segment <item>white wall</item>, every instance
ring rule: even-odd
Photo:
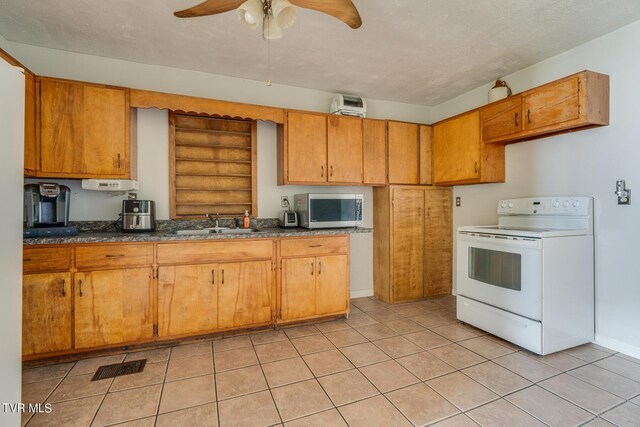
[[[328,111],[333,94],[319,91],[274,84],[269,88],[265,83],[166,67],[155,66],[12,43],[0,37],[0,47],[7,51],[37,74],[145,89],[250,103],[316,111]],[[152,110],[138,110],[139,199],[155,199],[158,219],[168,219],[168,124],[166,111]],[[364,227],[372,227],[373,205],[371,187],[328,187],[276,186],[276,126],[269,122],[258,122],[258,213],[260,217],[275,218],[281,210],[279,196],[307,192],[358,192],[364,194]],[[79,180],[53,180],[71,187],[72,193],[70,220],[115,220],[120,212],[122,196],[114,196],[81,190]],[[373,295],[373,247],[372,234],[356,234],[351,236],[351,289],[353,297]],[[426,123],[429,119],[430,107],[367,99],[368,117],[393,119]]]
[[[640,134],[638,101],[640,97],[640,21],[504,78],[516,93],[586,69],[610,75],[611,115],[610,126],[506,146],[506,183],[454,187],[454,196],[462,197],[462,206],[454,209],[454,228],[463,225],[491,224],[497,221],[496,208],[498,199],[514,197],[580,195],[595,197],[596,269],[596,341],[608,347],[640,357],[640,282],[638,270],[640,231],[640,200],[632,199],[632,206],[617,206],[614,193],[616,179],[625,179],[628,186],[640,193]],[[493,85],[489,84],[435,107],[432,112],[434,121],[486,104],[488,90]]]
[[[21,368],[22,260],[22,238],[21,233],[22,211],[22,183],[24,127],[24,76],[13,67],[9,66],[4,60],[0,60],[0,134],[0,144],[3,153],[0,157],[0,191],[3,201],[0,207],[0,268],[2,274],[2,296],[0,300],[0,337],[2,337],[2,349],[0,357],[0,404],[16,404],[21,401]],[[19,425],[21,415],[17,412],[10,412],[7,407],[0,406],[0,426]]]

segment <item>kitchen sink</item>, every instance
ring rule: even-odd
[[[206,235],[214,233],[217,234],[241,234],[260,233],[265,232],[258,229],[252,228],[247,229],[241,228],[236,228],[214,227],[216,228],[196,229],[190,229],[176,230],[171,232],[172,234],[181,235]]]
[[[226,229],[221,229],[213,232],[216,232],[214,233],[227,234],[243,234],[255,233],[259,233],[264,232],[258,229],[252,228],[237,228],[233,229],[230,228]]]

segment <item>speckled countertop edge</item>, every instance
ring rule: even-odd
[[[231,233],[219,234],[177,235],[170,231],[159,231],[148,233],[95,232],[82,232],[75,236],[47,237],[25,238],[22,244],[30,246],[35,245],[68,244],[132,242],[190,241],[245,239],[260,239],[311,236],[324,236],[352,234],[372,233],[373,229],[369,228],[353,227],[351,228],[327,229],[319,229],[311,230],[300,228],[289,229],[279,228],[265,228],[256,233],[236,234]]]

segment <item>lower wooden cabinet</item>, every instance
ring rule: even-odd
[[[348,240],[344,239],[337,245],[330,245],[327,238],[318,238],[318,244],[313,244],[315,239],[302,239],[296,242],[292,246],[290,241],[286,246],[306,247],[318,250],[318,256],[305,256],[299,257],[289,256],[281,258],[281,286],[279,312],[279,319],[285,322],[348,312],[349,294],[349,273]],[[336,250],[345,252],[342,254],[334,254]],[[323,251],[332,252],[324,256]]]
[[[219,264],[220,280],[218,287],[218,328],[223,329],[271,323],[272,317],[272,289],[273,281],[272,260]]]
[[[75,295],[75,348],[79,349],[148,340],[153,337],[152,292],[152,267],[80,272],[74,275]]]
[[[66,272],[62,273],[38,274],[28,274],[23,276],[23,313],[22,332],[23,336],[22,349],[23,355],[30,355],[68,350],[72,348],[72,306],[71,273]]]
[[[374,209],[376,213],[374,217],[374,288],[375,296],[389,303],[405,302],[431,296],[451,293],[452,283],[452,196],[451,188],[441,187],[412,186],[391,186],[374,189]]]
[[[216,264],[201,264],[199,265],[164,266],[158,269],[158,336],[163,337],[209,332],[217,329],[217,298],[216,279],[217,273]]]
[[[159,268],[158,281],[158,337],[166,337],[208,333],[220,329],[266,324],[271,323],[272,265],[271,260],[263,261],[172,266],[163,266]]]
[[[349,236],[342,235],[289,239],[223,240],[212,242],[145,243],[54,245],[39,247],[25,247],[23,269],[23,358],[29,360],[91,350],[215,333],[228,330],[257,327],[347,313],[349,308]],[[280,275],[276,267],[282,259]],[[283,315],[276,318],[278,308]]]

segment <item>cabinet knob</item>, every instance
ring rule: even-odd
[[[64,298],[66,295],[65,286],[66,282],[65,279],[62,279],[61,282],[61,293]]]
[[[321,261],[318,261],[318,266],[319,268],[318,273],[320,276],[322,269],[322,265]]]
[[[530,117],[531,113],[529,108],[527,111],[527,118],[528,124],[531,124],[531,120]]]
[[[117,155],[117,168],[120,169],[121,167],[121,155],[119,152]]]
[[[314,266],[315,268],[313,261],[311,264],[311,274],[313,277],[314,273]]]
[[[333,174],[333,167],[331,164],[330,169],[330,175],[332,178]]]
[[[215,285],[215,270],[211,270],[212,278],[212,285]]]
[[[478,161],[474,162],[474,172],[477,176],[478,172],[478,162],[476,162]]]
[[[321,165],[321,177],[324,177],[324,167],[325,166]]]
[[[78,281],[79,289],[79,296],[82,297],[83,297],[83,293],[82,288],[83,281],[81,280]]]
[[[518,113],[516,112],[514,116],[514,126],[517,127],[518,127]]]
[[[221,280],[221,284],[224,285],[224,269],[222,269],[221,273],[222,277]]]

